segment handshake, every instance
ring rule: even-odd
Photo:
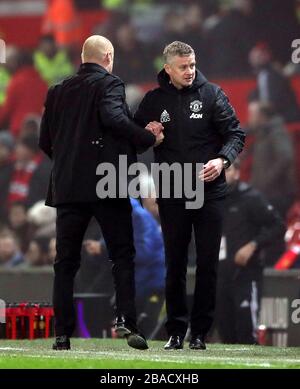
[[[164,138],[164,134],[163,133],[164,128],[160,122],[152,121],[153,122],[149,122],[145,128],[146,129],[152,132],[153,135],[155,135],[156,139],[154,146],[155,147],[159,145],[163,142]]]

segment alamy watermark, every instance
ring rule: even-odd
[[[140,177],[150,175],[146,165],[140,162],[133,163],[128,166],[127,155],[120,155],[117,169],[115,165],[108,163],[103,163],[99,164],[96,170],[96,174],[102,177],[97,183],[96,190],[97,195],[100,199],[109,198],[125,198],[129,196],[133,198],[151,198],[155,197],[159,199],[184,199],[186,209],[198,209],[202,207],[204,202],[204,182],[198,178],[198,174],[203,168],[203,163],[198,163],[194,164],[190,163],[174,163],[170,164],[166,163],[151,163],[151,174],[154,184],[155,194],[151,185],[145,186],[140,186]],[[134,178],[128,182],[130,175]]]
[[[6,62],[6,45],[4,40],[0,39],[0,64]]]
[[[300,39],[297,39],[293,40],[291,47],[296,50],[293,50],[291,59],[294,64],[299,64],[300,62]]]
[[[4,300],[0,299],[0,324],[5,324],[6,322],[6,304]]]
[[[300,299],[294,299],[291,304],[291,308],[294,309],[291,316],[291,321],[295,324],[299,324],[300,322]]]

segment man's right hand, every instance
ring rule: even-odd
[[[145,128],[150,131],[157,137],[164,129],[164,128],[160,122],[152,121],[153,122],[149,122]]]

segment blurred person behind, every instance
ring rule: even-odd
[[[21,264],[24,260],[23,255],[21,252],[16,238],[12,232],[7,231],[0,233],[0,267],[5,268],[12,268]]]
[[[248,108],[248,121],[249,129],[253,132],[255,139],[253,147],[253,163],[250,181],[254,187],[264,194],[284,219],[287,211],[293,202],[296,194],[295,165],[295,161],[294,150],[292,142],[281,117],[277,115],[273,108],[268,104],[257,101],[253,101]]]
[[[285,229],[283,222],[273,207],[259,191],[245,183],[240,181],[240,166],[237,159],[226,171],[226,178],[228,185],[228,194],[224,203],[224,216],[221,245],[219,258],[216,315],[216,325],[222,341],[225,343],[256,344],[256,333],[261,291],[263,263],[261,256],[261,250],[279,240],[283,240]]]
[[[7,202],[6,204],[9,188],[10,182],[13,170],[13,160],[14,140],[11,134],[7,131],[0,131],[0,225],[7,223]]]
[[[116,43],[115,47],[116,53],[114,68],[114,72],[120,76],[126,83],[139,83],[151,80],[154,74],[154,70],[152,66],[150,49],[145,48],[145,43],[141,43],[138,39],[136,30],[129,22],[122,23],[117,29],[115,33],[115,39]]]
[[[19,137],[22,137],[27,135],[28,134],[34,134],[38,136],[39,132],[40,125],[41,121],[41,117],[40,115],[28,114],[24,119],[21,126]]]
[[[207,73],[210,69],[210,58],[208,54],[209,50],[207,39],[203,26],[205,15],[203,6],[198,2],[190,2],[184,9],[183,18],[185,22],[185,25],[183,41],[186,42],[192,46],[199,57],[201,62],[201,68],[204,73]]]
[[[28,268],[44,266],[49,265],[47,260],[48,256],[49,239],[45,238],[33,238],[30,242],[27,250],[24,256],[24,261],[22,265],[20,266],[23,268]]]
[[[222,15],[217,24],[211,29],[207,38],[208,42],[208,51],[210,54],[210,65],[208,69],[211,75],[215,77],[236,77],[250,74],[251,70],[248,61],[248,53],[255,43],[257,39],[257,30],[254,29],[255,22],[254,15],[254,9],[253,0],[234,0],[228,11]]]
[[[21,252],[24,253],[27,251],[31,236],[30,226],[27,220],[27,209],[24,203],[20,201],[15,201],[17,202],[12,203],[8,211],[8,224],[10,229],[15,235],[19,243]]]
[[[68,76],[72,75],[74,72],[74,67],[70,60],[66,51],[58,48],[54,38],[52,35],[45,35],[40,38],[38,49],[34,53],[33,58],[35,67],[41,76],[48,84],[50,86],[57,83],[61,81]]]
[[[8,47],[7,50],[6,67],[12,77],[7,88],[7,92],[5,101],[0,107],[0,129],[9,129],[13,136],[18,137],[22,123],[27,114],[42,114],[43,104],[47,91],[47,86],[33,66],[32,59],[30,54],[15,47]]]
[[[48,178],[51,170],[50,163],[39,149],[38,142],[38,136],[32,133],[23,136],[17,141],[15,149],[15,161],[9,188],[7,202],[8,206],[9,206],[16,201],[22,201],[29,207],[45,197],[45,193],[48,186]]]
[[[40,200],[33,205],[28,209],[27,218],[31,226],[32,233],[34,233],[34,236],[38,238],[46,237],[50,239],[54,237],[56,233],[56,209],[51,207],[45,206],[45,200]]]
[[[42,35],[53,35],[59,47],[79,47],[84,39],[84,35],[83,26],[78,11],[77,12],[75,1],[71,0],[53,0],[48,2],[46,12],[45,12],[42,24]]]
[[[286,220],[287,228],[285,236],[286,248],[285,252],[281,256],[274,265],[274,268],[278,270],[285,270],[293,268],[300,268],[300,201],[297,199],[288,212]]]
[[[297,102],[296,96],[291,86],[288,78],[284,74],[283,70],[275,62],[271,51],[267,44],[262,42],[252,48],[249,54],[249,61],[257,77],[257,89],[252,92],[250,96],[250,100],[258,100],[264,103],[268,103],[273,106],[275,111],[279,113],[287,122],[295,122],[300,120],[300,107]]]

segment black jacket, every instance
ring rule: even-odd
[[[166,72],[162,70],[158,75],[159,87],[147,93],[140,105],[135,115],[135,121],[144,127],[149,121],[155,120],[163,122],[165,138],[161,145],[154,149],[155,159],[157,163],[167,162],[169,165],[175,162],[184,163],[205,163],[212,159],[219,157],[225,157],[232,163],[244,146],[245,133],[239,126],[239,122],[232,107],[229,102],[227,97],[220,87],[207,81],[205,77],[198,71],[191,87],[178,90],[172,85]],[[221,175],[211,183],[205,183],[205,199],[220,197],[225,195],[226,189],[225,175],[223,170]]]
[[[125,101],[125,93],[124,84],[119,77],[109,73],[102,67],[96,64],[86,63],[81,65],[77,74],[65,80],[61,83],[49,89],[42,120],[39,144],[41,148],[53,161],[53,166],[46,204],[54,206],[70,203],[97,201],[96,186],[101,177],[96,175],[96,169],[99,163],[104,162],[112,163],[116,168],[118,174],[119,155],[126,155],[128,159],[128,164],[136,162],[136,148],[147,148],[155,144],[155,137],[148,131],[139,127],[131,119],[128,107]]]
[[[221,246],[219,268],[219,276],[229,280],[242,276],[247,278],[254,279],[259,275],[264,264],[262,260],[261,250],[281,239],[283,240],[285,229],[284,224],[276,210],[271,206],[260,192],[243,182],[239,182],[236,186],[230,188],[224,203],[223,234],[223,240]],[[239,266],[235,264],[234,259],[235,255],[240,248],[254,240],[257,244],[257,249],[245,267]]]

